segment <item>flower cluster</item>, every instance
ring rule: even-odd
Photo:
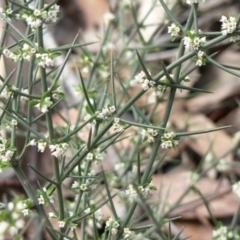
[[[115,235],[117,232],[117,228],[118,230],[119,225],[118,221],[115,220],[111,217],[110,216],[106,222],[106,226],[105,229],[108,230],[112,231],[111,232],[111,234]]]
[[[42,68],[54,66],[54,58],[55,58],[62,54],[59,52],[53,52],[53,53],[48,50],[46,53],[44,49],[39,50],[42,52],[38,54],[37,49],[37,44],[33,47],[26,43],[24,43],[22,47],[17,48],[14,52],[12,52],[7,48],[6,47],[3,51],[3,54],[8,58],[15,62],[22,60],[30,61],[33,55],[34,56],[35,56],[39,66],[44,67]]]
[[[12,52],[8,49],[7,48],[3,50],[3,54],[8,58],[15,62],[16,62],[23,59],[29,61],[30,61],[31,57],[36,53],[36,50],[37,46],[35,46],[35,48],[26,43],[24,43],[22,47],[19,47],[16,51]]]
[[[240,197],[240,181],[238,182],[236,182],[236,183],[232,185],[232,189],[235,194],[239,197]]]
[[[96,113],[96,117],[100,119],[106,119],[113,114],[116,110],[115,106],[109,106],[105,108],[104,109],[103,107],[101,111],[97,111]]]
[[[52,153],[51,154],[56,157],[58,157],[56,158],[60,157],[65,154],[69,145],[67,144],[69,143],[58,143],[60,144],[55,144],[49,145],[49,148]]]
[[[29,211],[31,208],[33,204],[33,200],[29,199],[28,199],[24,201],[23,204],[23,210],[20,212],[22,212],[24,216],[28,216],[29,215]]]
[[[187,32],[187,35],[189,36],[185,36],[183,39],[184,44],[186,49],[193,50],[197,50],[206,43],[206,37],[198,37],[195,31],[193,30],[191,30]]]
[[[140,191],[144,198],[148,198],[147,197],[152,195],[154,190],[155,191],[158,189],[153,185],[152,181],[150,181],[142,185],[138,186],[138,190]],[[125,193],[130,200],[131,201],[136,200],[138,197],[137,191],[134,188],[132,184],[130,184],[128,188],[125,192]]]
[[[82,68],[81,71],[84,75],[84,76],[88,76],[88,75],[90,71],[93,66],[92,55],[90,54],[84,54],[80,56],[80,64]]]
[[[0,7],[0,13],[10,21],[12,20],[10,18],[13,11],[10,7],[6,6],[5,9],[4,9]]]
[[[72,222],[70,222],[66,219],[58,221],[58,224],[59,228],[64,228],[66,224],[67,224],[72,231],[76,229],[77,226],[78,225]],[[52,219],[58,219],[58,217],[52,212],[47,213],[49,214],[49,218]],[[71,217],[71,214],[70,215]]]
[[[155,137],[156,137],[158,133],[157,130],[150,128],[146,128],[148,129],[142,129],[141,133],[143,140],[149,142],[149,143],[154,142],[155,142]]]
[[[13,156],[16,149],[15,147],[11,146],[10,140],[8,140],[4,139],[0,134],[0,173],[2,169],[10,166],[10,162]]]
[[[94,183],[96,180],[95,171],[93,170],[91,170],[87,175],[88,178],[86,178],[85,182],[78,181],[74,181],[72,185],[72,189],[76,190],[80,190],[86,192],[90,191],[90,190],[95,188],[96,186],[96,184]]]
[[[64,97],[64,93],[61,86],[58,87],[58,88],[53,91],[52,92],[52,97],[57,100],[62,97]]]
[[[47,143],[41,139],[39,139],[38,142],[38,151],[40,152],[44,152],[45,149],[47,145]],[[34,140],[33,142],[32,140],[31,145],[35,145]]]
[[[213,231],[212,236],[212,240],[239,240],[240,238],[238,234],[233,232],[230,228],[228,228],[225,226],[220,226],[218,229]]]
[[[198,4],[203,3],[207,1],[205,0],[186,0],[186,3],[190,5],[195,4],[193,3]]]
[[[39,108],[39,110],[43,113],[44,113],[48,112],[48,108],[54,103],[50,100],[50,97],[46,97],[40,100],[31,101],[31,105],[35,106],[35,107]]]
[[[3,88],[1,94],[0,92],[0,97],[7,99],[12,96],[12,92],[14,92],[11,90],[17,90],[17,89],[14,85],[10,84],[7,86],[7,85]],[[3,84],[4,83],[0,82],[0,89],[1,87]]]
[[[38,62],[39,66],[44,67],[42,68],[54,66],[54,64],[53,55],[50,53],[37,53],[36,55],[36,59]]]
[[[121,123],[119,118],[114,118],[114,122],[113,126],[114,130],[115,131],[119,133],[124,131],[124,127],[126,127],[126,125],[122,123]]]
[[[168,33],[171,33],[172,39],[173,42],[175,38],[179,33],[180,31],[180,28],[174,23],[172,23],[168,28]]]
[[[205,53],[202,51],[198,51],[197,56],[197,58],[196,65],[199,66],[205,65],[205,61],[206,62],[204,57]]]
[[[48,10],[42,9],[43,10],[35,9],[32,11],[24,10],[16,15],[16,18],[25,21],[31,28],[34,31],[44,23],[55,22],[57,22],[59,14],[60,13],[59,6],[55,4],[56,5],[51,6]],[[47,5],[46,5],[43,7],[47,7]]]
[[[162,140],[161,146],[162,148],[169,149],[173,148],[175,149],[178,144],[178,142],[179,138],[175,136],[177,135],[173,132],[167,133],[169,132],[165,132],[163,136],[161,138],[161,142]]]
[[[147,79],[147,77],[145,73],[145,72],[142,71],[134,77],[134,80],[132,80],[133,85],[135,83],[142,84],[142,89],[146,91],[147,90],[152,87],[154,87],[155,83],[154,81]]]
[[[231,34],[232,33],[236,30],[237,24],[236,18],[235,17],[231,17],[231,16],[227,18],[226,16],[222,16],[220,22],[222,22],[221,31],[223,35]]]
[[[95,163],[98,164],[96,163],[101,163],[103,160],[103,153],[102,153],[100,148],[95,148],[97,149],[93,150],[93,152],[89,152],[86,156],[86,161],[90,161]]]
[[[22,217],[22,212],[24,208],[22,197],[20,196],[21,197],[16,197],[7,203],[6,203],[4,208],[1,208],[0,221],[0,239],[6,239],[6,235],[10,239],[20,239],[20,233],[18,236],[19,231],[25,227],[25,223]]]
[[[124,228],[124,230],[123,234],[124,240],[126,239],[127,240],[150,240],[149,238],[145,238],[142,233],[138,233],[137,235],[134,231],[132,231],[128,228]]]

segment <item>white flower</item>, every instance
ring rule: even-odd
[[[37,143],[35,139],[32,139],[28,144],[28,146],[36,146]]]
[[[43,195],[39,195],[41,196],[38,198],[38,201],[40,205],[44,205],[45,201]]]
[[[134,189],[132,184],[130,184],[128,188],[125,192],[125,193],[130,200],[131,201],[135,200],[138,196],[137,193],[138,192]]]
[[[10,161],[12,157],[14,154],[14,152],[10,150],[7,150],[3,156],[2,154],[2,159],[0,159],[4,162]]]
[[[29,214],[29,209],[24,209],[21,211],[25,217],[26,216]]]
[[[33,13],[35,16],[40,16],[41,12],[39,9],[35,9]]]
[[[37,106],[40,110],[40,111],[44,113],[48,111],[48,107],[50,107],[53,103],[54,102],[50,101],[50,97],[46,97],[44,100],[35,105],[36,108]]]
[[[65,224],[65,222],[63,221],[59,221],[58,224],[59,224],[59,228],[64,228]]]
[[[212,237],[214,238],[218,237],[219,240],[225,240],[225,239],[227,240],[227,227],[223,226],[222,226],[218,229],[213,231],[213,233]]]
[[[8,87],[9,86],[5,86],[1,93],[0,92],[0,96],[6,99],[7,99],[11,96],[12,92],[11,91]],[[0,85],[1,87],[1,83]]]
[[[116,221],[112,219],[114,218],[110,217],[109,217],[106,223],[106,227],[104,228],[110,228],[111,229],[111,233],[114,235],[115,235],[119,226],[119,223]]]
[[[206,37],[195,37],[194,39],[190,39],[192,38],[186,36],[186,37],[183,38],[184,44],[186,49],[194,50],[198,50],[200,46],[204,45],[206,42]]]
[[[92,154],[94,153],[88,153],[86,157],[86,160],[90,160],[89,161],[93,160],[94,155]]]
[[[72,188],[75,189],[79,189],[80,185],[77,181],[74,181],[72,185]]]
[[[142,129],[141,133],[143,140],[149,142],[149,143],[154,142],[155,142],[155,137],[156,137],[158,133],[157,130],[149,128],[145,129]]]
[[[65,154],[66,150],[67,152],[68,144],[66,143],[59,143],[61,144],[49,145],[50,151],[51,151],[53,156],[57,157],[57,158]]]
[[[47,143],[42,141],[43,140],[39,140],[38,143],[38,151],[40,152],[44,152],[45,149],[47,145]]]
[[[109,25],[115,18],[115,15],[113,13],[109,12],[108,12],[106,13],[105,13],[103,17],[105,25]]]
[[[149,81],[146,77],[146,74],[142,71],[134,77],[134,80],[130,81],[134,84],[135,83],[141,83],[142,85],[142,89],[146,91],[147,90],[152,87],[154,87],[155,83],[154,81],[150,80]],[[151,76],[150,72],[149,73]]]
[[[233,31],[235,31],[237,26],[237,22],[235,17],[231,17],[231,16],[227,18],[226,16],[222,16],[220,22],[222,22],[221,31],[223,35],[227,35],[228,34],[233,33]]]
[[[116,110],[115,106],[110,106],[109,109],[110,113],[114,113]]]
[[[161,147],[167,149],[171,149],[169,148],[176,147],[178,145],[178,141],[176,137],[176,134],[173,132],[167,133],[169,132],[165,132],[163,136],[161,138],[162,144],[161,142]]]
[[[180,32],[180,28],[174,23],[172,23],[168,28],[168,33],[172,33],[171,34],[172,37],[176,37],[179,33]]]
[[[42,53],[44,54],[37,53],[36,56],[37,62],[38,60],[39,66],[40,66],[44,68],[47,67],[54,66],[54,62],[52,57],[51,54],[47,53]]]

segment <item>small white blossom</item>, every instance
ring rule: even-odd
[[[158,133],[156,129],[148,128],[146,129],[142,129],[141,133],[143,140],[149,142],[149,143],[154,142],[155,142],[155,137],[156,137]]]
[[[81,190],[84,191],[88,191],[88,187],[87,184],[81,184],[80,187]]]
[[[38,198],[38,201],[40,205],[44,205],[45,201],[43,195],[39,195],[41,196]]]
[[[66,153],[68,146],[68,144],[66,143],[58,143],[60,144],[50,145],[49,144],[50,152],[51,150],[53,156],[58,157],[56,158],[60,157]]]
[[[115,18],[115,15],[113,13],[109,12],[108,12],[104,14],[104,17],[103,15],[105,25],[109,25]]]
[[[111,234],[115,235],[119,226],[119,223],[116,221],[111,217],[110,216],[106,222],[106,227],[104,228],[109,228],[111,232]]]
[[[204,57],[205,53],[202,51],[198,51],[197,56],[198,60],[196,61],[196,65],[199,66],[205,65],[205,62]]]
[[[137,192],[133,187],[133,186],[131,183],[128,188],[125,192],[125,193],[130,200],[132,201],[138,197]]]
[[[63,221],[59,221],[58,224],[59,224],[59,228],[64,228],[65,224],[65,222]]]
[[[114,118],[114,122],[113,127],[114,131],[119,132],[123,132],[124,130],[125,125],[120,123],[120,119],[118,118]]]
[[[235,17],[231,17],[231,16],[227,18],[226,16],[222,16],[220,22],[222,22],[221,31],[223,35],[225,35],[233,33],[234,30],[235,32],[237,25],[237,21]]]
[[[162,141],[161,146],[162,148],[169,149],[173,147],[175,148],[178,144],[178,139],[177,141],[176,134],[173,132],[169,132],[171,133],[166,132],[161,138]]]
[[[44,54],[37,53],[36,56],[36,58],[38,62],[39,66],[44,67],[42,68],[54,66],[54,61],[51,55],[52,54],[46,53],[42,53]]]
[[[196,37],[192,39],[191,38],[186,36],[186,37],[183,38],[184,44],[186,49],[193,50],[198,50],[199,48],[200,47],[206,43],[206,37]]]
[[[88,153],[86,157],[86,160],[90,161],[93,160],[94,155],[92,154],[94,153]]]
[[[74,181],[72,185],[72,188],[75,189],[79,189],[80,185],[77,181]]]
[[[45,149],[47,145],[47,143],[41,140],[39,140],[38,143],[38,151],[40,152],[44,152]]]
[[[37,144],[36,140],[34,139],[32,139],[28,144],[28,146],[36,146]]]
[[[222,226],[216,230],[213,231],[212,237],[215,238],[219,239],[220,240],[225,240],[225,239],[227,240],[227,227],[223,226]]]
[[[180,32],[180,28],[174,23],[172,23],[168,28],[168,33],[172,33],[171,34],[172,37],[176,37],[179,33]]]
[[[29,214],[29,209],[25,208],[27,209],[24,209],[21,211],[25,217],[26,216]]]
[[[155,82],[151,80],[147,79],[146,74],[142,71],[133,78],[135,79],[130,82],[132,82],[131,84],[137,83],[138,85],[139,83],[142,84],[142,89],[146,91],[147,90],[150,88],[155,86]],[[149,74],[151,75],[150,72]]]

